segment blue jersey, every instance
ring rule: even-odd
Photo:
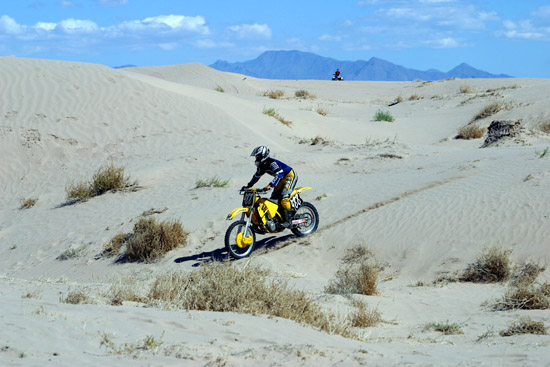
[[[286,176],[292,169],[291,167],[280,161],[272,158],[267,158],[262,162],[258,165],[257,170],[252,179],[248,184],[248,187],[252,187],[265,173],[267,173],[275,178],[270,183],[273,188],[278,184],[280,180]]]

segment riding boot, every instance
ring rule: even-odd
[[[289,209],[284,209],[283,212],[283,217],[284,223],[283,221],[282,225],[284,228],[288,228],[291,226],[292,222],[293,215],[293,211]]]

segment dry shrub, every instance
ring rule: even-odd
[[[494,246],[483,250],[482,254],[478,257],[474,263],[468,265],[468,267],[460,277],[459,280],[464,282],[487,283],[504,281],[511,275],[511,261],[509,257],[511,250],[504,249],[498,246]]]
[[[66,188],[67,200],[86,200],[96,196],[98,196],[108,191],[119,191],[136,185],[136,182],[130,182],[130,178],[124,173],[124,167],[116,167],[112,162],[111,164],[98,169],[90,182],[70,183]]]
[[[317,113],[322,116],[327,116],[329,112],[325,109],[321,107],[318,107],[316,110]]]
[[[499,102],[494,102],[486,106],[480,110],[481,111],[472,118],[472,121],[477,121],[493,115],[503,110],[508,110],[512,108],[513,104],[509,102],[504,103],[506,102],[497,101]]]
[[[125,242],[126,246],[125,254],[128,260],[133,261],[140,261],[151,262],[161,257],[168,252],[186,243],[188,233],[184,231],[182,225],[177,221],[169,221],[159,222],[154,218],[147,218],[141,217],[135,225],[133,231]]]
[[[546,327],[543,322],[539,322],[535,321],[528,317],[524,317],[519,320],[511,324],[511,326],[506,330],[499,331],[499,335],[504,337],[508,336],[512,336],[522,334],[528,334],[547,335]]]
[[[479,126],[473,124],[471,125],[467,125],[460,128],[459,128],[457,136],[454,138],[459,139],[463,139],[467,140],[474,139],[478,139],[483,137],[487,131],[487,128],[483,128]]]
[[[60,302],[64,303],[73,304],[86,304],[91,303],[91,299],[89,295],[89,290],[87,289],[79,289],[75,290],[69,290],[69,291],[66,297],[60,297]]]
[[[199,310],[223,312],[235,312],[253,314],[264,314],[288,319],[301,323],[309,324],[326,332],[333,333],[349,337],[357,337],[347,322],[338,319],[333,315],[326,314],[314,300],[302,291],[289,288],[285,281],[267,280],[268,272],[259,267],[249,266],[238,268],[229,263],[209,263],[190,273],[180,272],[169,272],[158,277],[151,286],[148,297],[150,305],[160,305],[191,310]]]
[[[541,123],[540,123],[538,127],[539,127],[539,131],[540,130],[543,132],[550,134],[550,121],[546,121]]]
[[[120,250],[124,244],[129,238],[129,234],[125,233],[118,233],[107,243],[104,245],[102,255],[108,257],[110,257],[115,256],[119,254]]]
[[[460,93],[465,94],[469,94],[473,93],[473,89],[472,88],[469,84],[465,83],[461,85],[459,89]]]
[[[461,325],[456,323],[437,323],[433,322],[435,323],[430,323],[426,325],[424,329],[427,330],[434,330],[442,333],[446,335],[452,335],[463,334],[463,331],[461,329]]]
[[[519,285],[510,287],[502,299],[495,302],[492,306],[493,310],[499,311],[515,309],[533,310],[534,309],[550,309],[550,283],[544,283],[540,285],[523,283]]]
[[[265,92],[264,92],[263,96],[270,97],[268,98],[275,99],[279,99],[283,97],[284,95],[284,91],[280,90],[270,90]]]
[[[513,274],[511,275],[510,286],[518,286],[522,284],[533,284],[538,276],[540,274],[545,271],[546,267],[531,263],[525,263],[515,268]]]
[[[380,313],[375,309],[368,309],[366,305],[362,302],[354,300],[352,304],[356,309],[350,314],[349,319],[351,323],[354,327],[366,328],[375,326],[381,322],[382,320]]]
[[[310,98],[312,99],[316,98],[316,96],[311,94],[306,90],[299,90],[295,92],[295,97],[298,98],[306,99]]]
[[[418,94],[414,94],[412,95],[407,99],[410,101],[421,100],[425,98],[422,96],[416,95]]]
[[[27,199],[21,199],[21,204],[19,209],[28,209],[33,207],[36,203],[38,199],[34,198],[29,198]]]
[[[370,249],[363,246],[355,246],[347,251],[342,260],[343,266],[335,273],[335,278],[331,280],[325,290],[327,293],[336,294],[351,294],[374,295],[378,294],[377,288],[378,282],[378,277],[380,270],[380,265],[376,262]]]
[[[143,288],[136,286],[135,282],[125,282],[121,281],[112,285],[109,291],[105,295],[110,301],[111,305],[122,305],[123,301],[127,301],[141,303],[147,303],[147,296],[138,292]]]

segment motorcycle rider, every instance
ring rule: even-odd
[[[291,208],[290,199],[289,199],[299,177],[292,168],[284,163],[276,159],[270,157],[270,149],[266,146],[257,146],[252,152],[250,156],[254,156],[257,170],[248,184],[240,190],[245,190],[251,187],[266,173],[275,177],[267,186],[263,188],[263,191],[267,191],[272,188],[274,189],[270,199],[279,201],[279,204],[283,209],[282,213],[284,222],[281,224],[286,228],[290,227],[293,214]]]
[[[338,67],[336,71],[334,74],[335,79],[339,79],[340,75],[340,71]]]

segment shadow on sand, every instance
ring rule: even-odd
[[[203,264],[216,261],[221,262],[229,260],[233,260],[225,248],[224,247],[211,251],[206,251],[199,254],[177,258],[173,261],[176,263],[182,263],[192,261],[196,262],[191,266],[197,267]],[[273,236],[268,237],[256,242],[255,247],[253,250],[252,257],[255,251],[264,250],[260,253],[265,253],[276,246],[296,237],[292,234],[280,236],[281,237]]]

